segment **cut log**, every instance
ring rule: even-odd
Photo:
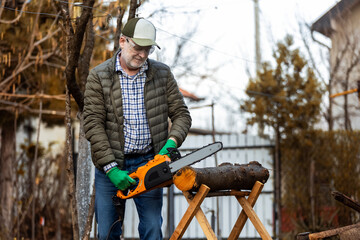
[[[359,234],[360,227],[359,223],[356,224],[347,226],[329,230],[324,231],[316,233],[301,233],[297,235],[297,240],[315,240],[322,239],[339,235],[341,240],[344,239],[352,239],[348,237],[351,236],[357,236],[354,234]],[[358,239],[360,238],[353,238],[353,240]],[[341,238],[342,235],[343,238]]]
[[[217,167],[205,168],[195,168],[188,166],[181,169],[174,175],[173,180],[174,183],[177,188],[182,191],[197,191],[202,183],[209,187],[211,191],[230,190],[230,189],[237,190],[251,190],[257,180],[258,181],[264,184],[269,177],[269,171],[256,161],[253,161],[247,164],[239,164],[223,163]]]
[[[360,213],[360,204],[354,200],[340,192],[334,191],[333,190],[332,194],[335,199],[336,200],[351,208]]]
[[[359,227],[350,229],[341,233],[339,233],[339,236],[338,234],[340,240],[356,240],[360,239],[360,225]]]

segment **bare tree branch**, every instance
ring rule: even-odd
[[[81,48],[83,41],[87,25],[90,19],[92,19],[92,9],[94,5],[95,0],[85,0],[82,5],[83,6],[81,15],[77,21],[75,32],[72,27],[70,13],[68,4],[65,8],[56,3],[55,4],[58,10],[60,10],[65,21],[63,22],[64,28],[66,32],[67,56],[68,59],[65,71],[66,79],[66,83],[68,87],[70,93],[74,98],[81,112],[82,111],[84,104],[83,94],[79,86],[76,81],[76,70],[78,67],[78,63],[79,61]]]
[[[126,10],[120,7],[119,6],[118,11],[119,13],[117,17],[117,23],[115,35],[114,40],[114,52],[116,52],[119,48],[119,41],[121,33],[122,21],[125,11]]]
[[[29,62],[30,59],[34,59],[30,56],[28,56],[27,60],[21,60],[11,75],[3,80],[0,84],[0,88],[2,88],[1,93],[5,93],[10,87],[17,79],[15,77],[23,72],[30,67],[36,64],[37,63],[36,60],[32,61]],[[44,55],[40,58],[42,58],[42,61],[44,61],[48,59],[54,55],[56,53],[50,53],[45,55]]]
[[[330,51],[330,47],[325,44],[321,42],[316,39],[315,40],[314,33],[315,32],[311,31],[311,36],[313,40],[313,41],[326,48]]]
[[[25,1],[23,5],[22,6],[22,7],[18,16],[12,20],[2,20],[0,19],[0,24],[1,23],[6,24],[11,24],[17,22],[20,18],[21,17],[26,6],[30,1]],[[0,11],[0,18],[2,18],[1,17],[6,1],[4,0],[2,2],[1,0]]]
[[[137,3],[139,1],[137,0],[130,0],[130,4],[129,13],[128,20],[129,20],[136,17],[136,12],[137,8],[141,5]]]
[[[2,100],[0,100],[0,103],[11,106],[13,107],[5,108],[7,107],[0,108],[0,110],[8,110],[13,111],[16,109],[17,109],[24,110],[19,112],[20,113],[22,113],[23,111],[27,111],[33,113],[39,113],[39,110],[33,109],[25,105],[18,103]],[[43,108],[42,113],[45,114],[54,115],[65,116],[65,112],[64,111],[50,110],[44,110]]]
[[[95,35],[92,22],[91,19],[88,23],[86,33],[86,39],[83,52],[79,58],[78,68],[79,82],[79,86],[82,93],[85,91],[85,86],[90,67],[90,63],[94,46],[95,44]]]
[[[46,99],[54,99],[58,100],[65,101],[66,97],[65,95],[57,95],[39,94],[18,94],[4,93],[0,93],[0,96],[12,97],[19,98],[29,98]]]
[[[309,56],[311,65],[314,70],[316,71],[317,75],[321,80],[326,87],[327,84],[323,76],[320,72],[316,64],[311,50],[309,44],[307,40],[306,39],[304,30],[303,32],[303,27],[301,23],[299,21],[299,27],[301,35],[302,40]],[[310,32],[311,32],[311,27],[307,24],[305,24],[305,25]],[[326,49],[329,50],[329,48]]]
[[[37,14],[33,25],[32,32],[30,36],[30,42],[29,44],[27,53],[24,59],[23,60],[18,62],[18,64],[13,72],[10,77],[6,78],[3,82],[0,83],[0,88],[2,88],[2,92],[6,92],[8,90],[9,86],[11,86],[13,81],[15,81],[14,77],[28,67],[24,68],[23,66],[28,62],[28,60],[32,53],[32,51],[34,48],[34,40],[36,35],[38,31],[38,24],[39,16],[41,15]],[[37,11],[39,13],[41,10],[42,5],[42,1],[41,0],[38,8]],[[9,82],[11,82],[6,87],[3,86],[8,83]],[[9,81],[11,81],[12,79],[12,82]]]
[[[36,18],[30,38],[30,43],[27,50],[26,56],[22,59],[18,59],[18,64],[13,71],[13,73],[8,77],[3,80],[0,84],[0,88],[2,88],[1,92],[6,92],[13,83],[15,81],[16,81],[15,77],[33,65],[37,63],[36,61],[30,61],[29,63],[29,60],[33,59],[32,53],[33,53],[35,47],[41,46],[40,45],[40,44],[47,40],[48,40],[58,33],[60,30],[60,28],[56,29],[55,31],[51,31],[52,28],[58,20],[58,17],[54,20],[46,36],[39,40],[35,42],[34,41],[35,37],[38,33],[38,25],[39,15],[37,15]],[[50,52],[49,54],[41,55],[40,57],[42,62],[43,61],[49,59],[50,57],[54,55],[54,51],[56,51],[56,50],[55,46]],[[39,11],[40,13],[42,4],[41,3],[38,9],[38,13]],[[39,60],[39,57],[34,58]]]

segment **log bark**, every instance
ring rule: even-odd
[[[360,227],[356,227],[358,228],[353,228],[345,231],[341,233],[339,233],[339,236],[338,234],[340,240],[353,240],[360,239]]]
[[[342,193],[335,191],[333,191],[332,194],[335,200],[336,200],[351,208],[360,213],[360,203],[357,202],[347,196]]]
[[[207,168],[195,168],[188,166],[181,169],[174,175],[173,180],[174,183],[177,188],[182,191],[196,191],[200,188],[201,184],[205,184],[213,191],[227,190],[231,189],[236,190],[251,190],[257,180],[258,181],[265,184],[269,176],[269,171],[265,168],[263,168],[261,164],[255,161],[245,164],[239,164],[223,163],[217,167]]]
[[[360,228],[360,224],[358,223],[356,224],[338,228],[324,231],[316,233],[301,233],[297,235],[297,240],[315,240],[322,239],[334,236],[339,236],[341,240],[350,239],[349,236],[359,236]],[[360,238],[353,238],[353,240],[358,239]],[[357,234],[359,235],[354,235]]]

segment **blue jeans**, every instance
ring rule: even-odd
[[[140,222],[138,227],[139,235],[141,240],[162,240],[162,235],[161,226],[163,221],[161,216],[163,193],[163,189],[159,188],[146,193],[134,198],[133,198],[136,206]],[[99,240],[105,240],[113,223],[119,219],[119,214],[117,213],[112,201],[112,197],[116,195],[117,189],[103,171],[96,169],[95,172],[95,189],[96,193],[95,200],[95,215],[98,226],[98,236]],[[125,165],[123,169],[130,172],[135,170],[139,167],[146,164],[150,160],[154,158],[154,154],[147,154],[125,159]],[[122,221],[113,226],[108,239],[114,239],[119,240],[122,232]]]

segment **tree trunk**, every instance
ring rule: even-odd
[[[84,231],[82,238],[82,240],[88,240],[90,239],[90,235],[92,227],[94,213],[95,205],[95,184],[93,184],[92,189],[92,194],[90,198],[90,205],[88,211],[88,215],[87,220]]]
[[[136,17],[136,13],[137,9],[140,5],[137,0],[130,0],[129,14],[128,19],[129,20]]]
[[[124,8],[120,7],[118,9],[117,22],[117,24],[115,33],[114,42],[114,54],[119,48],[119,41],[121,33],[122,22],[123,18],[124,15],[126,10]]]
[[[332,81],[330,77],[329,84],[329,88],[328,86],[329,91],[329,95],[328,99],[329,103],[328,114],[328,130],[331,131],[333,130],[333,118],[332,113],[333,103],[333,99],[330,97],[332,92]]]
[[[278,124],[275,128],[276,132],[276,143],[274,157],[275,161],[274,165],[275,171],[275,195],[274,193],[275,201],[275,213],[276,219],[274,220],[278,222],[277,226],[273,229],[275,230],[274,234],[277,238],[281,238],[282,236],[282,231],[281,233],[282,225],[282,218],[281,207],[282,209],[281,198],[282,195],[281,190],[281,183],[282,179],[281,168],[281,136],[279,127]]]
[[[71,128],[72,130],[71,117],[71,113],[70,94],[66,85],[66,113],[65,117],[66,133],[66,147],[65,154],[66,152],[67,170],[67,174],[69,185],[69,190],[68,188],[70,200],[70,208],[69,208],[72,212],[72,219],[73,235],[73,239],[77,240],[80,239],[79,236],[78,213],[77,209],[76,196],[75,177],[74,174],[73,155],[72,148],[72,133]]]
[[[95,36],[93,22],[89,21],[86,28],[86,40],[84,44],[84,49],[82,53],[79,57],[78,67],[78,71],[79,81],[78,80],[80,90],[81,91],[83,95],[85,91],[85,87],[88,75],[89,75],[90,63],[95,43]],[[92,12],[91,15],[92,17]]]
[[[197,191],[202,184],[206,185],[213,191],[234,189],[232,190],[251,190],[256,181],[259,181],[265,183],[269,177],[269,173],[267,169],[263,168],[260,163],[254,161],[247,164],[239,164],[223,163],[217,167],[207,168],[193,168],[188,166],[181,169],[174,175],[173,180],[174,183],[177,188],[182,191]]]
[[[309,186],[310,203],[311,209],[311,220],[312,228],[315,229],[316,227],[316,222],[315,205],[316,205],[315,202],[316,197],[315,196],[315,177],[316,171],[315,166],[315,162],[313,158],[311,158],[310,163],[310,167]]]
[[[66,187],[67,182],[66,181],[66,166],[67,165],[63,164],[64,160],[62,157],[57,159],[59,168],[58,170],[59,174],[59,184],[57,190],[57,195],[60,196],[67,190]],[[61,224],[62,222],[60,210],[62,209],[59,209],[59,210],[55,212],[56,221],[55,224],[55,240],[60,240],[62,239]],[[62,201],[60,197],[59,197],[55,199],[56,205],[57,203],[59,207],[60,205],[60,201]]]
[[[78,214],[79,228],[80,238],[82,238],[87,220],[89,208],[90,200],[90,190],[91,182],[90,184],[91,170],[91,164],[92,166],[91,155],[90,145],[85,136],[83,125],[83,116],[79,114],[80,116],[80,125],[79,148],[79,153],[77,162],[76,187],[76,194]]]
[[[0,227],[0,238],[4,237],[4,239],[12,239],[11,235],[13,227],[12,224],[13,194],[14,190],[13,188],[14,184],[13,185],[14,168],[13,163],[15,160],[15,150],[14,146],[15,142],[15,132],[14,125],[13,121],[8,121],[2,125],[1,136],[1,144],[0,173],[0,220],[1,222]]]
[[[351,130],[349,115],[348,108],[348,97],[346,93],[344,96],[344,120],[345,130]]]

